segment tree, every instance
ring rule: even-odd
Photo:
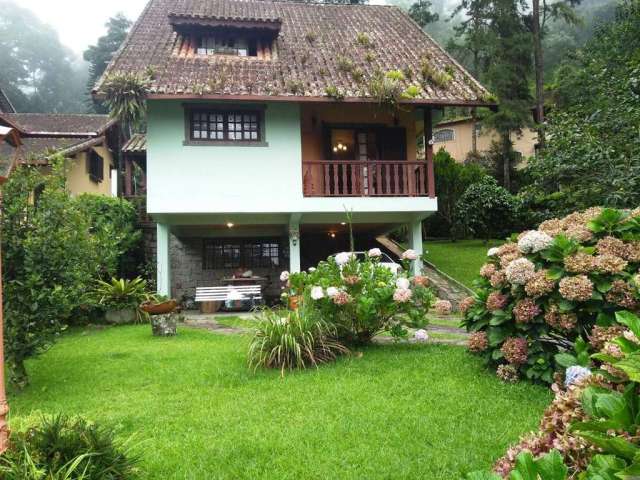
[[[503,173],[503,185],[508,190],[512,189],[510,174],[514,155],[511,134],[520,130],[531,123],[530,106],[532,101],[529,89],[529,81],[531,73],[531,36],[525,25],[517,0],[493,0],[488,11],[489,53],[491,60],[485,76],[499,103],[498,111],[488,116],[484,122],[487,127],[496,129],[500,137],[500,149],[502,153]]]
[[[544,216],[555,216],[596,205],[624,208],[636,208],[640,203],[640,137],[637,132],[640,112],[640,0],[628,0],[619,7],[614,21],[602,26],[584,48],[571,59],[564,62],[557,71],[553,95],[556,101],[556,110],[549,115],[547,128],[549,136],[546,150],[530,163],[527,170],[533,182],[523,194],[530,205]]]
[[[460,14],[464,12],[464,19],[453,28],[457,37],[462,39],[462,43],[458,43],[453,40],[450,43],[450,47],[461,56],[471,55],[471,72],[476,78],[480,79],[486,68],[489,53],[487,48],[489,31],[489,9],[491,5],[489,0],[462,0],[451,15],[450,19],[453,19]]]
[[[440,149],[434,157],[434,168],[436,183],[436,190],[438,193],[438,211],[435,216],[439,222],[443,223],[443,230],[448,231],[450,238],[455,239],[456,213],[456,204],[467,188],[471,185],[481,180],[486,174],[484,170],[481,166],[474,164],[464,164],[456,162],[445,149]]]
[[[66,321],[85,296],[88,286],[97,274],[98,254],[89,233],[89,226],[77,205],[64,189],[63,159],[58,158],[52,174],[44,176],[32,167],[23,166],[15,170],[3,188],[2,243],[5,324],[5,351],[10,381],[17,389],[26,386],[28,381],[24,360],[40,353],[49,347],[63,328]]]
[[[499,186],[494,177],[486,176],[480,181],[469,186],[459,200],[456,206],[456,216],[459,222],[475,236],[487,241],[492,238],[504,237],[509,234],[514,225],[517,208],[517,200],[505,189]]]
[[[89,77],[87,83],[87,89],[89,96],[97,81],[104,72],[109,62],[124,40],[132,24],[123,14],[119,13],[116,16],[109,18],[105,25],[107,29],[107,33],[99,38],[96,44],[88,47],[83,53],[83,57],[89,64]],[[106,113],[106,109],[101,102],[93,100],[94,109],[101,113]]]
[[[74,55],[60,43],[57,33],[50,27],[40,22],[34,14],[10,1],[0,0],[0,66],[0,83],[18,111],[41,112],[82,112],[86,110],[83,101],[83,86],[86,76],[86,71],[83,65],[78,64]]]
[[[427,0],[418,0],[417,2],[411,5],[408,11],[409,16],[421,27],[424,28],[429,24],[435,22],[439,19],[439,15],[432,12],[432,5],[431,1]]]

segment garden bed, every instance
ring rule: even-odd
[[[396,345],[374,346],[316,370],[289,373],[282,379],[279,371],[249,371],[246,364],[247,336],[218,334],[183,327],[176,338],[152,338],[148,325],[76,331],[67,335],[46,354],[27,363],[33,384],[24,392],[10,397],[14,426],[33,412],[77,414],[117,427],[123,437],[136,432],[143,454],[142,466],[151,478],[409,478],[454,479],[469,471],[488,468],[520,434],[535,427],[551,396],[547,389],[526,384],[505,385],[462,348],[439,345]]]

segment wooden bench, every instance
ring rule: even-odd
[[[256,284],[254,285],[231,285],[215,287],[196,287],[195,302],[235,302],[250,301],[252,307],[256,306],[256,300],[262,300],[262,289],[261,285]]]

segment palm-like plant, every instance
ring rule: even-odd
[[[139,277],[132,280],[112,278],[110,282],[98,280],[95,292],[96,297],[99,304],[107,308],[115,310],[128,309],[135,309],[137,320],[141,322],[146,320],[147,314],[140,309],[140,305],[151,297],[147,290],[147,282]]]

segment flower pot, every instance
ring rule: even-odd
[[[151,318],[152,335],[156,336],[175,336],[177,332],[177,323],[178,315],[171,313],[155,315],[154,314]]]
[[[151,315],[157,315],[170,313],[176,310],[178,306],[178,301],[172,299],[165,302],[159,303],[146,302],[141,304],[140,308],[145,312]]]
[[[301,296],[296,295],[294,296],[290,296],[289,299],[289,309],[294,311],[298,309],[301,301]]]
[[[118,325],[132,323],[136,322],[136,310],[132,308],[127,309],[107,310],[105,314],[105,319],[108,324]]]

